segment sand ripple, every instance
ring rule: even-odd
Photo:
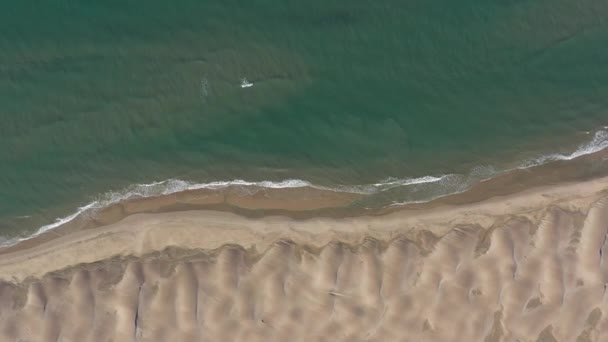
[[[418,240],[398,236],[387,242],[366,237],[356,246],[335,240],[319,250],[286,240],[276,241],[262,256],[237,245],[223,247],[214,251],[173,250],[141,257],[108,260],[17,283],[0,284],[0,341],[373,341],[599,341],[608,336],[607,255],[608,201],[604,200],[595,204],[585,216],[551,208],[538,223],[516,218],[486,230],[476,226],[457,226],[441,238],[421,234]]]

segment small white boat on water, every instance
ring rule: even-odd
[[[249,82],[246,78],[242,78],[241,83],[241,88],[245,88],[252,87],[253,85],[253,83]]]

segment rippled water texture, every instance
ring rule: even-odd
[[[418,192],[392,190],[393,201],[415,201],[467,188],[472,183],[507,170],[572,156],[577,152],[604,146],[608,81],[608,44],[608,2],[591,0],[489,1],[412,0],[363,2],[341,1],[181,1],[177,3],[153,0],[142,3],[118,1],[88,2],[60,1],[36,2],[26,0],[0,6],[0,234],[35,231],[75,212],[78,208],[107,197],[109,192],[127,195],[140,184],[168,184],[167,179],[182,180],[189,186],[235,181],[284,183],[290,180],[325,188],[374,192],[411,184],[434,184],[432,189]]]

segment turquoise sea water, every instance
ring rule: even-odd
[[[238,179],[249,182],[272,181],[265,186],[301,186],[305,180],[316,186],[363,192],[389,191],[393,202],[420,201],[468,187],[471,183],[508,169],[556,159],[565,159],[608,146],[604,125],[608,123],[608,2],[596,0],[501,0],[261,1],[23,1],[0,4],[0,235],[8,236],[32,232],[99,198],[125,197],[129,190],[146,195]],[[148,184],[169,179],[182,180],[141,187],[132,184]]]

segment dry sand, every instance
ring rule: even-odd
[[[0,251],[0,341],[409,341],[608,341],[608,241],[608,177],[589,181],[534,189],[473,204],[417,210],[403,210],[380,216],[296,219],[279,216],[248,218],[231,213],[199,210],[130,215],[114,223]]]

